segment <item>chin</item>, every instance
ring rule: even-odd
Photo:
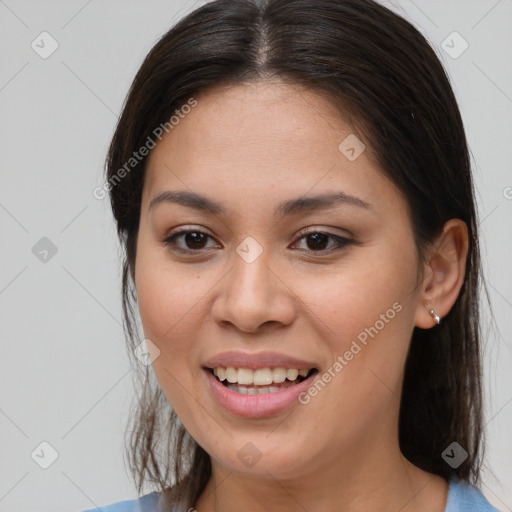
[[[264,438],[269,434],[263,433],[260,443],[257,439],[253,442],[244,440],[240,442],[235,441],[217,454],[219,448],[218,444],[213,451],[209,452],[216,463],[220,464],[226,470],[246,477],[265,480],[269,479],[284,480],[291,480],[302,477],[311,471],[312,463],[304,452],[303,443],[284,443],[283,440],[279,440],[280,449]],[[242,447],[233,453],[233,445]],[[230,453],[231,457],[226,457],[226,453]]]

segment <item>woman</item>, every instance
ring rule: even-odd
[[[259,510],[450,512],[495,511],[478,490],[483,451],[482,395],[478,297],[481,276],[476,212],[466,139],[457,103],[442,65],[422,35],[405,20],[371,0],[216,0],[192,12],[161,38],[145,59],[131,87],[107,157],[107,187],[124,251],[123,293],[126,333],[134,363],[147,372],[132,418],[127,453],[139,495],[145,483],[158,489],[142,498],[101,508],[110,512],[138,510],[209,511]],[[143,335],[136,328],[137,312],[141,318]],[[158,382],[152,387],[150,364]]]

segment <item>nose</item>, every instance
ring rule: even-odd
[[[255,261],[249,262],[237,254],[234,258],[233,266],[219,285],[221,287],[212,308],[212,315],[215,321],[220,324],[231,324],[241,331],[253,333],[263,329],[266,324],[290,325],[294,320],[296,313],[296,296],[285,276],[276,269],[264,251]]]

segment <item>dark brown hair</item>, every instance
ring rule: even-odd
[[[453,476],[478,486],[483,446],[479,305],[481,267],[477,231],[478,226],[468,149],[460,112],[444,68],[426,39],[409,22],[372,0],[217,0],[202,6],[182,19],[157,42],[145,59],[132,84],[108,152],[106,167],[111,203],[124,253],[122,291],[127,350],[137,372],[141,369],[132,353],[140,341],[136,326],[137,300],[133,282],[137,239],[146,157],[119,180],[119,172],[137,149],[147,144],[148,138],[192,97],[217,85],[233,85],[274,78],[325,94],[367,146],[384,174],[396,184],[408,202],[419,259],[423,261],[424,249],[435,239],[448,219],[460,218],[468,225],[469,245],[464,282],[456,303],[439,325],[429,330],[414,329],[405,369],[399,421],[399,445],[404,456],[418,467],[448,479]],[[131,472],[140,494],[146,482],[162,491],[173,485],[172,510],[191,508],[209,480],[211,471],[210,456],[190,437],[147,371],[140,381],[142,392],[134,403],[127,434],[127,451]],[[468,459],[454,470],[440,455],[454,440],[468,452]]]

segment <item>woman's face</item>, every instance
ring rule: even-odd
[[[383,456],[398,446],[397,427],[403,369],[416,316],[422,306],[416,284],[418,261],[406,202],[391,181],[370,161],[368,153],[325,99],[313,92],[282,84],[260,83],[212,90],[197,97],[197,104],[152,150],[147,165],[137,246],[135,280],[144,334],[160,351],[152,366],[165,396],[190,434],[211,455],[213,464],[231,471],[264,477],[295,478],[327,465],[360,462],[378,452]],[[313,370],[305,380],[293,370]]]

